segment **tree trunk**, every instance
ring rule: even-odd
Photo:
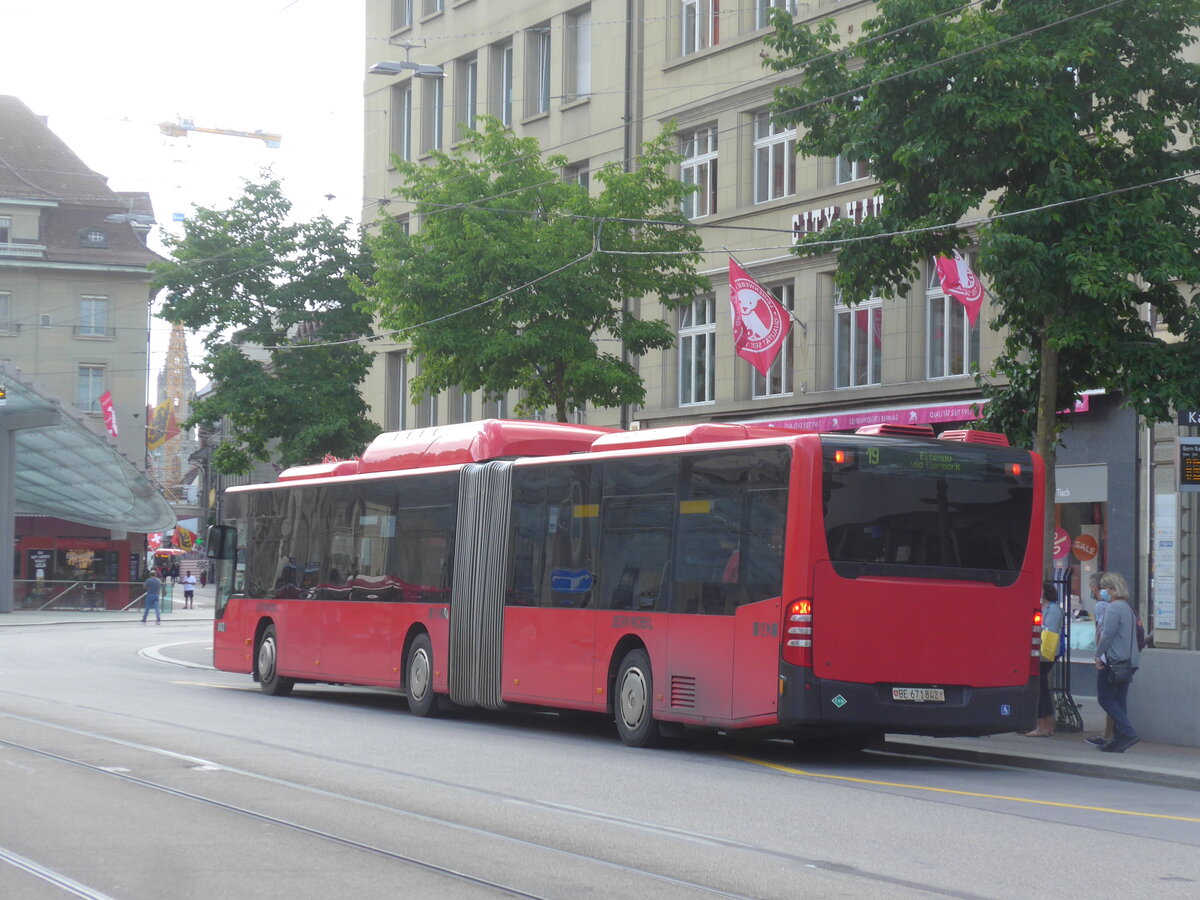
[[[1043,458],[1045,465],[1044,517],[1043,521],[1044,573],[1047,578],[1053,573],[1053,539],[1055,528],[1055,504],[1056,494],[1055,471],[1058,428],[1056,401],[1058,386],[1058,352],[1049,342],[1050,314],[1046,315],[1039,343],[1040,360],[1039,393],[1036,415],[1036,430],[1035,449]]]

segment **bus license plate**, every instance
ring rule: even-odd
[[[892,687],[892,694],[893,700],[902,701],[929,702],[945,702],[944,690],[939,688]]]

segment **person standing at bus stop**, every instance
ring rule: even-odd
[[[1098,671],[1097,686],[1097,702],[1114,721],[1114,735],[1111,741],[1097,747],[1100,751],[1122,753],[1140,740],[1129,718],[1127,707],[1128,690],[1140,663],[1140,651],[1137,640],[1137,616],[1128,601],[1128,587],[1123,577],[1114,572],[1106,572],[1101,576],[1100,587],[1111,595],[1111,603],[1105,613],[1101,637],[1097,644],[1094,661]]]
[[[1058,641],[1053,643],[1053,651],[1049,660],[1042,658],[1040,662],[1039,675],[1039,694],[1037,727],[1024,735],[1031,737],[1052,737],[1055,729],[1056,715],[1048,679],[1057,659]],[[1048,581],[1043,584],[1042,604],[1041,605],[1043,642],[1048,634],[1057,636],[1061,634],[1064,616],[1063,608],[1059,605],[1057,592],[1053,583]]]
[[[185,609],[190,609],[194,608],[194,593],[197,581],[194,572],[190,572],[183,578],[184,590]]]
[[[153,609],[156,616],[156,624],[161,624],[160,599],[163,583],[153,571],[144,583],[145,595],[142,623],[146,623],[149,612]]]

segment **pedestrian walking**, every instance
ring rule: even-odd
[[[207,573],[205,570],[201,570],[200,579],[199,583],[202,588],[206,586],[207,582]]]
[[[1097,670],[1097,697],[1099,705],[1113,719],[1113,739],[1097,747],[1100,751],[1119,753],[1126,751],[1140,740],[1129,718],[1127,707],[1127,697],[1130,685],[1140,663],[1140,652],[1137,640],[1137,617],[1129,601],[1127,584],[1121,575],[1105,571],[1100,580],[1101,592],[1107,591],[1112,601],[1105,612],[1101,636],[1096,649],[1094,660]]]
[[[183,580],[184,590],[185,609],[190,609],[194,608],[194,593],[197,581],[195,574],[190,571]]]
[[[153,609],[156,616],[156,624],[161,624],[160,600],[163,582],[156,574],[152,573],[146,580],[144,584],[145,593],[144,608],[142,622],[146,623],[149,612]]]

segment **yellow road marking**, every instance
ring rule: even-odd
[[[997,800],[1043,806],[1176,821],[1200,823],[1200,818],[1142,812],[1044,800],[1033,798],[999,795],[869,779],[807,771],[742,756],[731,756],[735,760],[776,770],[784,773],[822,779],[869,785],[929,792],[984,799]]]

